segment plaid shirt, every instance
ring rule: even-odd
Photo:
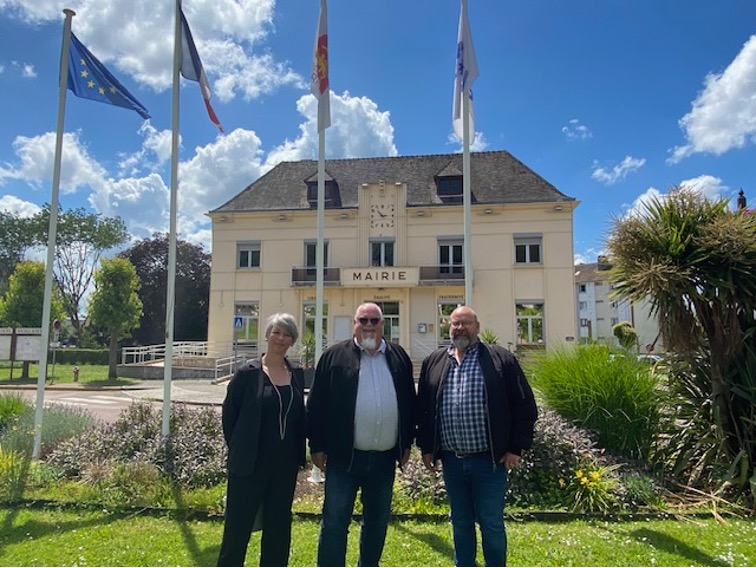
[[[448,354],[450,362],[449,372],[443,384],[440,405],[440,426],[441,448],[461,454],[469,454],[489,451],[488,434],[486,392],[484,380],[478,357],[479,341],[473,346],[467,349],[460,365],[456,359],[453,346],[449,347]]]

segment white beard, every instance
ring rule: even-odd
[[[361,347],[367,350],[373,350],[377,348],[377,342],[375,337],[363,337],[360,343]]]
[[[464,352],[471,344],[471,340],[468,336],[460,335],[452,339],[453,343],[456,348]]]

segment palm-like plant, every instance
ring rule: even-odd
[[[709,360],[709,391],[712,407],[711,413],[723,442],[726,455],[732,460],[745,458],[748,469],[756,468],[755,443],[756,426],[736,411],[743,406],[735,399],[755,397],[750,386],[741,389],[739,374],[731,372],[746,359],[753,350],[756,326],[756,216],[744,211],[731,212],[725,200],[711,201],[699,194],[685,189],[674,188],[667,197],[651,199],[641,213],[616,220],[607,244],[614,264],[613,277],[616,293],[635,301],[649,297],[667,347],[692,363],[705,354]],[[756,472],[752,482],[756,488]]]

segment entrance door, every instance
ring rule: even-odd
[[[400,325],[399,302],[375,302],[382,310],[384,318],[384,323],[383,336],[385,340],[397,343],[400,343]]]

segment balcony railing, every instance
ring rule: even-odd
[[[442,266],[423,266],[419,267],[419,281],[420,285],[428,285],[449,284],[458,285],[462,282],[464,282],[465,276],[464,266],[455,265],[455,266],[444,265]]]
[[[316,284],[317,272],[315,267],[294,267],[292,270],[292,286],[308,286]],[[340,268],[325,267],[323,279],[324,285],[339,285],[341,282]]]

